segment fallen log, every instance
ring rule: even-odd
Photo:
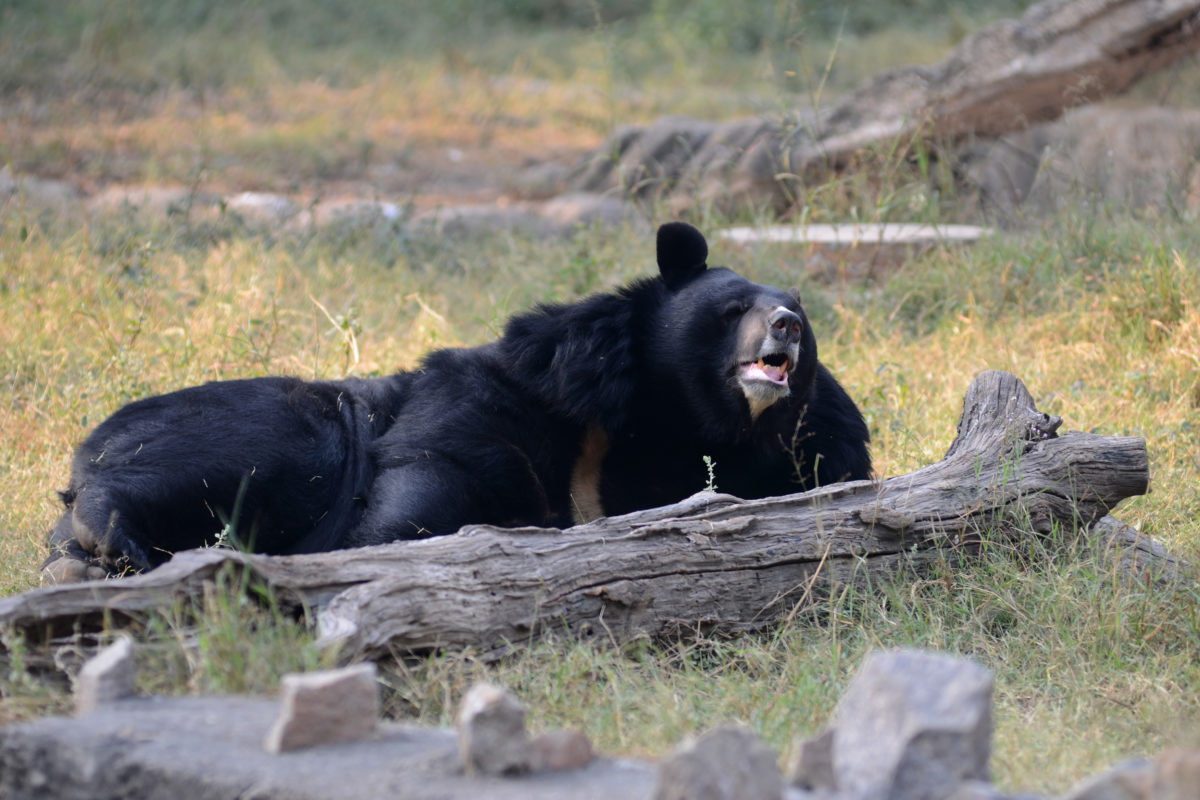
[[[988,139],[1060,117],[1065,111],[1117,95],[1144,76],[1167,67],[1200,48],[1200,0],[1046,0],[1029,8],[1018,20],[997,21],[966,38],[947,58],[935,65],[898,68],[880,73],[840,100],[816,111],[797,110],[783,116],[742,119],[721,123],[667,117],[650,125],[622,127],[578,167],[568,183],[570,191],[631,193],[640,197],[669,197],[676,210],[711,205],[726,212],[768,206],[780,213],[804,197],[804,186],[817,185],[850,165],[862,153],[872,149],[902,157],[923,146],[928,153],[971,137]]]
[[[883,480],[841,483],[800,494],[747,501],[706,491],[675,505],[599,520],[565,530],[471,526],[451,536],[303,556],[261,556],[214,549],[182,553],[158,569],[135,577],[43,588],[0,600],[0,630],[16,631],[33,648],[198,598],[223,569],[242,569],[247,582],[268,584],[283,604],[317,610],[322,642],[338,646],[344,660],[468,647],[488,659],[553,632],[623,642],[642,637],[662,637],[682,630],[751,631],[774,625],[815,600],[830,585],[878,581],[945,562],[949,554],[969,551],[985,537],[1013,541],[1056,531],[1082,531],[1099,523],[1118,502],[1148,489],[1148,459],[1144,439],[1073,432],[1058,435],[1061,419],[1038,411],[1025,385],[1011,373],[980,373],[967,392],[956,438],[943,460],[912,473]],[[1147,570],[1160,562],[1143,546],[1129,568]]]

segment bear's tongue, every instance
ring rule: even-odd
[[[787,378],[786,363],[782,365],[774,365],[767,363],[761,358],[756,362],[750,362],[743,365],[743,374],[748,378],[765,378],[773,382],[782,384],[787,382]]]

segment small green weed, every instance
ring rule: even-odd
[[[710,492],[718,492],[716,477],[716,463],[712,457],[704,454],[703,459],[706,468],[707,478],[704,490]]]

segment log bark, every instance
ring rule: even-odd
[[[468,647],[488,659],[550,633],[623,642],[642,637],[663,637],[685,630],[748,631],[775,625],[813,602],[832,585],[878,581],[945,562],[949,555],[970,550],[984,536],[1011,539],[1092,528],[1125,498],[1146,492],[1149,462],[1142,438],[1057,432],[1062,420],[1037,410],[1027,388],[1011,373],[984,372],[969,386],[955,440],[943,460],[912,473],[883,480],[841,483],[800,494],[749,501],[705,492],[674,505],[596,521],[566,530],[473,526],[450,536],[314,555],[275,557],[212,549],[180,554],[163,566],[142,576],[39,589],[0,601],[0,629],[16,630],[33,647],[199,598],[222,569],[246,570],[252,582],[268,583],[284,603],[317,610],[322,641],[340,647],[344,660]],[[1158,563],[1151,547],[1136,552],[1139,569]]]
[[[1047,0],[1028,9],[1020,19],[996,22],[968,37],[940,64],[892,69],[870,79],[847,97],[814,112],[799,110],[782,118],[743,119],[721,124],[696,120],[664,119],[645,127],[623,127],[577,169],[569,185],[572,191],[624,191],[643,197],[670,197],[676,210],[711,205],[725,211],[769,206],[781,212],[803,197],[803,187],[821,182],[853,163],[859,154],[873,149],[902,157],[922,145],[928,153],[971,137],[987,139],[1057,118],[1067,110],[1119,94],[1143,76],[1162,69],[1200,48],[1200,0]]]

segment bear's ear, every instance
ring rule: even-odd
[[[706,240],[699,230],[685,222],[671,222],[661,226],[657,233],[657,260],[661,275],[668,288],[674,291],[705,271],[708,251]]]

